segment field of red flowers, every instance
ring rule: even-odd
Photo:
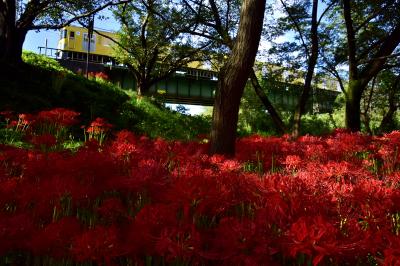
[[[27,265],[102,265],[370,265],[399,265],[400,253],[400,132],[393,132],[377,138],[338,130],[331,135],[323,137],[304,136],[295,141],[285,138],[252,136],[238,140],[236,159],[207,155],[207,143],[154,140],[125,131],[117,132],[102,144],[95,140],[96,133],[77,151],[54,149],[66,129],[76,121],[77,113],[59,109],[52,117],[50,111],[30,117],[24,116],[12,125],[21,124],[31,129],[28,139],[33,145],[29,150],[0,144],[0,264]],[[101,120],[96,120],[97,129],[90,128],[89,133],[101,131]]]

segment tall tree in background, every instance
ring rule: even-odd
[[[181,0],[182,4],[188,11],[190,13],[193,20],[193,27],[189,29],[188,33],[213,41],[215,50],[213,50],[214,54],[224,55],[232,51],[234,44],[234,34],[237,30],[239,19],[240,1],[236,0],[228,0],[220,1],[210,0],[206,1],[198,0]],[[271,118],[278,132],[282,134],[286,131],[286,127],[277,111],[274,107],[261,86],[254,70],[252,69],[249,76],[252,86]],[[220,61],[224,61],[223,57]]]
[[[0,63],[5,64],[18,64],[22,62],[21,58],[23,45],[26,35],[30,30],[53,29],[59,29],[74,22],[92,15],[102,10],[111,6],[130,1],[131,0],[84,0],[69,1],[63,0],[32,0],[28,1],[2,0],[0,3]]]
[[[130,71],[134,76],[137,83],[137,90],[138,94],[146,94],[149,90],[151,86],[173,74],[176,70],[194,61],[202,61],[203,49],[210,44],[196,41],[190,36],[183,33],[185,29],[190,28],[190,21],[186,19],[187,15],[176,7],[172,2],[159,0],[142,0],[119,6],[114,13],[116,18],[121,23],[121,29],[118,36],[118,40],[114,40],[117,45],[115,54],[118,61],[127,65]]]
[[[303,88],[298,99],[297,105],[294,111],[293,120],[292,137],[298,137],[300,133],[301,123],[301,118],[305,111],[307,102],[309,99],[318,59],[320,46],[320,37],[319,28],[324,17],[327,13],[337,1],[322,1],[326,5],[322,10],[321,14],[318,16],[318,7],[320,1],[316,0],[308,1],[286,1],[280,0],[283,10],[286,15],[278,19],[275,36],[284,36],[290,32],[295,34],[294,40],[287,41],[281,44],[276,45],[271,51],[275,53],[279,56],[278,60],[283,65],[291,65],[290,72],[301,72],[304,68]],[[299,75],[299,73],[292,73],[292,75]],[[299,65],[300,61],[305,63]]]
[[[363,122],[365,130],[370,134],[387,132],[395,129],[396,127],[395,115],[400,105],[400,72],[399,63],[392,62],[395,64],[390,64],[387,69],[382,70],[376,77],[374,77],[368,86],[364,91],[361,102],[361,121]]]
[[[387,132],[393,130],[396,128],[394,121],[395,112],[396,113],[400,107],[400,68],[396,68],[382,72],[381,75],[382,88],[384,91],[384,95],[388,97],[386,102],[388,106],[387,108],[383,108],[384,112],[381,122],[378,129],[378,133]]]
[[[387,59],[395,55],[394,53],[400,42],[400,2],[395,0],[385,1],[360,1],[342,0],[342,10],[346,28],[346,34],[349,83],[345,91],[346,105],[346,112],[345,116],[346,127],[352,131],[359,131],[361,126],[360,113],[360,104],[362,95],[369,83],[385,66]]]
[[[218,83],[218,87],[214,105],[210,146],[210,154],[217,154],[234,155],[235,151],[236,134],[240,101],[246,83],[255,61],[255,57],[257,53],[261,35],[266,1],[264,0],[244,0],[241,7],[240,19],[238,32],[234,42],[232,51],[227,61],[220,72]]]

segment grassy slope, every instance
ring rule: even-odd
[[[201,117],[190,117],[169,110],[159,103],[147,98],[137,99],[134,95],[129,96],[123,91],[109,83],[96,80],[89,80],[64,69],[54,60],[31,53],[24,53],[24,59],[27,64],[17,69],[12,67],[2,67],[0,74],[0,111],[8,109],[18,112],[31,112],[59,107],[69,108],[81,112],[82,124],[86,124],[91,120],[97,117],[103,117],[115,125],[117,129],[127,129],[153,137],[163,137],[169,139],[190,139],[199,134],[209,133],[209,121]]]

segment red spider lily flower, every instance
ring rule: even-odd
[[[96,74],[95,72],[95,77],[101,79],[105,80],[109,80],[109,78],[107,74],[103,72],[97,72]]]
[[[104,200],[99,208],[97,208],[97,212],[100,214],[102,219],[111,223],[114,222],[121,222],[121,219],[127,216],[127,210],[119,198],[110,198],[105,200]]]
[[[89,133],[90,128],[96,128],[94,129],[100,130],[107,131],[113,127],[113,125],[109,124],[104,118],[100,118],[98,117],[92,122],[91,123],[88,130]]]
[[[94,139],[98,140],[100,145],[102,145],[104,141],[108,131],[113,127],[112,125],[108,123],[102,118],[96,118],[90,125],[86,130],[86,132],[89,136],[89,140],[94,138]]]
[[[5,178],[0,176],[0,206],[4,206],[6,204],[12,204],[15,199],[15,194],[18,188],[18,183],[19,179],[14,177],[15,178]]]
[[[389,235],[385,237],[388,239],[386,247],[384,251],[384,260],[383,265],[388,266],[396,266],[400,265],[400,236]]]
[[[4,111],[0,112],[0,115],[4,117],[5,120],[11,120],[14,116],[14,112],[9,110]]]
[[[29,114],[19,114],[18,119],[19,117],[19,121],[18,123],[23,126],[28,126],[32,124],[35,120],[33,115]]]
[[[38,231],[29,214],[24,213],[4,215],[5,214],[0,213],[0,255],[4,255],[10,251],[21,250],[29,250],[29,239]]]
[[[7,128],[13,128],[17,127],[18,123],[18,121],[17,120],[13,120],[9,122],[7,126]]]
[[[109,227],[97,226],[93,229],[90,229],[75,237],[73,241],[72,246],[71,252],[74,257],[78,262],[87,261],[94,261],[100,264],[104,262],[108,265],[112,265],[111,264],[112,259],[122,255],[121,252],[124,253],[119,248],[119,232],[115,226]]]
[[[337,229],[322,216],[318,216],[314,217],[303,217],[293,223],[290,229],[287,233],[288,240],[289,242],[287,246],[290,256],[295,257],[300,253],[309,255],[314,257],[313,261],[313,265],[318,265],[323,259],[325,257],[338,251],[337,242]]]
[[[50,255],[56,258],[65,258],[69,256],[70,249],[73,239],[78,236],[81,232],[81,226],[77,218],[73,217],[65,217],[60,220],[53,222],[45,226],[41,231],[37,232],[33,237],[30,242],[30,248],[35,255]]]
[[[195,257],[195,252],[198,251],[200,244],[200,235],[194,227],[193,225],[186,228],[182,225],[178,225],[180,226],[176,228],[166,228],[161,231],[160,236],[156,239],[155,249],[158,255],[165,257],[167,261],[172,261],[177,259],[189,261],[194,255]]]
[[[57,144],[57,140],[53,135],[49,134],[45,134],[41,135],[32,137],[31,142],[36,148],[43,149],[41,148],[47,149],[52,147],[56,145]]]
[[[118,132],[116,135],[116,139],[113,141],[109,152],[118,158],[126,159],[130,159],[130,156],[138,152],[139,151],[139,147],[138,147],[136,138],[133,133],[126,130],[125,130]]]
[[[77,118],[80,114],[80,113],[64,108],[57,108],[47,111],[40,111],[36,117],[38,123],[45,123],[54,124],[60,126],[70,126],[75,124],[78,122]]]
[[[285,160],[284,163],[289,170],[297,169],[301,164],[302,163],[302,159],[297,155],[288,155]]]

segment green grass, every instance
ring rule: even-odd
[[[24,52],[23,58],[26,64],[16,68],[3,66],[0,72],[0,89],[1,93],[0,102],[1,110],[12,110],[18,113],[34,113],[38,111],[61,107],[72,109],[81,113],[80,117],[82,125],[87,125],[98,116],[104,118],[114,125],[115,130],[127,129],[153,138],[158,137],[169,139],[179,139],[188,140],[200,134],[208,134],[210,126],[210,120],[200,116],[187,116],[171,110],[155,100],[145,97],[138,99],[134,92],[125,91],[110,83],[97,80],[89,80],[82,76],[75,74],[59,65],[57,61],[29,52]],[[75,137],[82,135],[82,130],[77,128],[74,133]]]

